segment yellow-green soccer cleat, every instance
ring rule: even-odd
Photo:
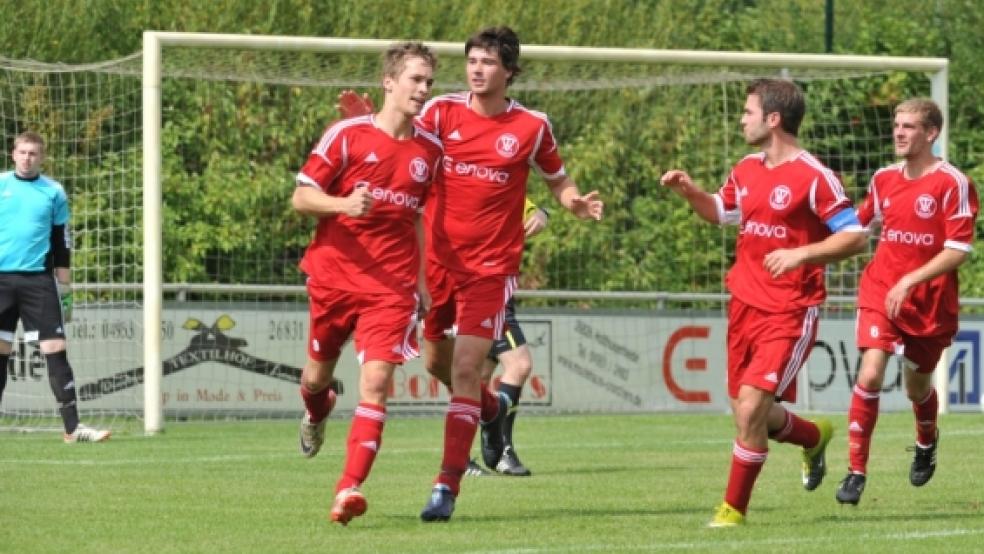
[[[745,523],[745,516],[739,511],[726,502],[722,502],[718,507],[712,520],[708,523],[708,527],[713,528],[736,527]]]
[[[811,449],[804,448],[802,452],[802,481],[804,489],[811,491],[816,489],[822,482],[826,473],[825,450],[833,435],[833,428],[831,422],[825,419],[818,419],[814,422],[817,426],[820,434],[819,442]]]

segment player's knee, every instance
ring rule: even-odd
[[[524,382],[528,379],[532,372],[532,365],[530,360],[522,360],[518,363],[517,363],[514,369],[515,376],[520,379]]]
[[[325,390],[331,383],[331,379],[311,378],[305,378],[302,374],[301,386],[309,392],[312,393],[317,393]]]
[[[912,402],[921,402],[926,398],[932,387],[932,383],[928,384],[908,382],[906,385],[906,390],[907,398]]]
[[[451,369],[450,364],[446,363],[441,357],[427,357],[425,360],[425,368],[429,374],[441,382],[449,388],[451,385]]]
[[[47,361],[50,387],[57,401],[64,406],[75,402],[76,398],[76,391],[73,372],[71,367],[68,361],[66,352],[64,351],[44,354]]]
[[[325,390],[333,382],[332,371],[333,367],[329,364],[312,360],[309,360],[302,371],[300,383],[302,387],[311,393],[317,393]]]

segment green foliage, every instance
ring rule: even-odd
[[[824,3],[811,0],[696,0],[628,2],[613,0],[502,0],[493,4],[454,0],[369,0],[358,4],[307,0],[216,0],[211,2],[131,0],[35,0],[4,3],[6,25],[0,27],[0,42],[7,57],[74,63],[119,57],[140,50],[143,29],[459,41],[486,25],[505,23],[518,30],[525,44],[537,44],[788,52],[822,52]],[[631,77],[651,71],[637,66],[544,65],[529,62],[513,93],[525,104],[550,114],[570,171],[584,190],[599,189],[607,205],[604,222],[584,225],[555,208],[549,231],[527,248],[523,285],[529,287],[616,290],[720,291],[733,243],[733,232],[704,225],[657,184],[662,171],[683,166],[707,188],[715,188],[731,165],[746,152],[736,128],[743,96],[740,84],[692,89],[656,86],[590,94],[523,91],[522,84],[543,80]],[[334,117],[335,88],[271,87],[240,83],[209,87],[186,80],[166,80],[164,89],[168,105],[164,120],[165,282],[297,283],[296,261],[310,236],[312,222],[294,214],[288,205],[294,176],[323,127]],[[950,57],[949,158],[978,182],[984,181],[984,110],[979,100],[984,71],[976,59],[984,48],[984,6],[971,0],[899,0],[895,2],[835,2],[835,53]],[[85,166],[85,179],[69,183],[74,213],[101,219],[94,233],[81,237],[86,281],[131,280],[140,255],[139,212],[111,210],[117,199],[91,192],[102,178],[121,167],[140,171],[139,137],[122,138],[105,127],[110,115],[126,108],[123,100],[111,100],[75,126],[78,139],[59,147],[47,169],[53,174]],[[806,84],[810,109],[803,128],[804,144],[839,173],[851,195],[859,200],[872,171],[891,153],[891,145],[870,138],[900,98],[929,90],[921,75],[896,73],[834,85],[814,81]],[[38,122],[41,133],[61,133],[70,116],[58,111],[60,87],[40,80],[15,109],[21,119]],[[963,293],[984,297],[984,261],[976,257],[964,268]],[[548,208],[555,205],[543,183],[533,177],[529,194]],[[327,60],[326,72],[349,72],[361,60]],[[441,71],[460,84],[460,59],[443,60]],[[709,127],[693,120],[693,113],[706,114],[711,121],[735,121],[735,126]],[[247,68],[252,58],[242,55],[237,62]],[[94,158],[94,153],[111,150],[116,154]]]

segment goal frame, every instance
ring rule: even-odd
[[[151,436],[163,431],[161,329],[163,301],[162,244],[161,124],[162,50],[167,47],[185,47],[337,53],[365,53],[382,52],[398,39],[369,39],[146,31],[143,35],[142,69],[143,211],[143,301],[144,433]],[[894,70],[928,73],[932,96],[948,121],[948,79],[949,61],[945,58],[742,52],[523,45],[523,59],[609,61],[672,65],[717,65],[792,68]],[[423,41],[437,54],[461,55],[464,43]],[[945,123],[934,149],[938,156],[947,159],[949,123]],[[936,372],[935,383],[938,390],[946,391],[948,380],[944,355]],[[947,411],[948,395],[939,394],[940,412]],[[561,294],[565,291],[546,291]]]

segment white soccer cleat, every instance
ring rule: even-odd
[[[109,439],[111,435],[110,430],[103,430],[95,429],[79,424],[75,430],[71,433],[64,433],[63,438],[65,443],[84,443],[93,442],[91,443],[103,442]]]
[[[312,458],[318,453],[325,439],[325,430],[327,418],[317,423],[311,423],[310,414],[305,412],[300,425],[300,450],[303,456],[307,458]]]

